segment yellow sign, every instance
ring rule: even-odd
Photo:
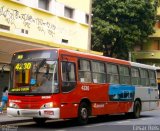
[[[11,91],[13,92],[17,92],[24,91],[26,91],[24,92],[29,91],[29,87],[25,88],[12,88]]]
[[[17,58],[19,59],[23,59],[23,55],[18,55]]]
[[[29,62],[25,63],[17,63],[15,67],[16,70],[23,70],[21,69],[27,70],[31,69],[32,64]]]

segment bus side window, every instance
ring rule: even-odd
[[[91,68],[90,61],[81,59],[79,60],[78,61],[78,71],[79,81],[81,82],[88,83],[92,82],[92,81],[91,77],[92,79],[91,74]]]
[[[150,85],[149,84],[149,78],[148,71],[145,69],[140,69],[141,81],[141,85],[146,86]]]
[[[123,84],[130,84],[131,83],[130,80],[131,80],[130,77],[129,68],[126,66],[124,66],[120,65],[119,67],[120,79],[120,83]]]
[[[132,83],[130,84],[135,85],[140,85],[140,76],[139,69],[137,68],[133,68],[132,66],[131,71],[131,79]]]
[[[151,70],[149,70],[149,76],[150,86],[156,86],[157,85],[156,82],[156,76],[155,71]]]
[[[68,92],[75,88],[76,82],[76,77],[75,68],[75,64],[71,62],[63,62],[61,63],[62,75],[62,92]]]
[[[118,66],[113,64],[106,64],[107,68],[106,67],[107,71],[107,81],[110,83],[119,84],[119,77],[118,70]]]
[[[99,62],[93,61],[92,63],[92,67],[93,81],[95,83],[106,83],[106,77],[105,68],[105,64],[101,62]]]

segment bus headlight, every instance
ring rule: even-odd
[[[50,103],[47,103],[41,106],[41,109],[52,108],[53,106],[53,102],[48,102]]]
[[[18,109],[19,108],[17,104],[12,102],[10,102],[9,105],[10,108],[13,108]]]

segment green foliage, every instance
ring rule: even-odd
[[[103,51],[104,55],[107,56],[115,57],[123,59],[128,59],[128,52],[132,50],[135,45],[135,44],[147,42],[148,36],[154,33],[153,27],[155,23],[156,11],[156,9],[155,2],[148,0],[93,0],[93,16],[92,21],[93,19],[92,38],[92,49],[98,51]]]

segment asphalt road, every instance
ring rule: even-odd
[[[7,129],[11,129],[6,131],[17,131],[160,131],[160,109],[158,110],[157,110],[145,112],[142,113],[140,118],[138,119],[134,119],[128,118],[124,115],[114,115],[105,117],[91,118],[89,119],[89,123],[86,125],[82,126],[78,126],[76,122],[73,120],[53,121],[49,121],[44,125],[39,126],[32,122],[17,123],[5,125],[1,125],[1,128],[2,130]]]

